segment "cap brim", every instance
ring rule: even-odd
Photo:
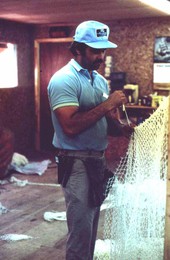
[[[90,47],[98,49],[104,49],[113,48],[117,48],[117,45],[116,44],[109,41],[97,41],[99,42],[94,42],[88,43],[86,42],[84,43]]]

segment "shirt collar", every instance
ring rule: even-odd
[[[87,72],[88,72],[88,70],[83,68],[76,60],[72,59],[71,58],[70,64],[78,71],[84,70],[82,71]],[[97,75],[97,71],[94,70],[94,71],[91,72],[95,75],[96,73]]]
[[[70,63],[77,71],[84,70],[86,69],[82,68],[78,62],[75,61],[77,60],[71,59]]]

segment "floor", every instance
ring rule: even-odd
[[[65,260],[65,247],[67,231],[66,221],[56,220],[49,222],[44,219],[44,213],[47,212],[57,211],[61,212],[65,211],[65,206],[62,191],[60,186],[56,185],[56,167],[55,162],[52,162],[42,176],[29,174],[29,175],[13,172],[12,176],[20,180],[26,180],[32,183],[22,187],[9,182],[0,186],[0,203],[9,211],[0,215],[0,219],[1,223],[0,228],[0,236],[8,234],[26,235],[33,237],[29,239],[17,241],[12,241],[0,240],[0,259],[7,260],[45,260],[49,259],[60,260]],[[101,215],[98,234],[98,238],[102,238],[104,212],[101,212]]]
[[[36,174],[24,174],[12,172],[12,176],[20,180],[26,180],[30,183],[22,187],[8,181],[6,184],[0,185],[0,203],[9,211],[6,213],[0,214],[0,236],[8,234],[13,234],[31,236],[30,239],[15,241],[8,241],[0,239],[0,260],[45,260],[49,259],[60,260],[65,260],[65,249],[67,230],[66,221],[56,220],[49,222],[44,219],[44,213],[56,211],[61,212],[65,212],[65,206],[64,199],[61,188],[57,183],[57,170],[53,155],[46,153],[28,153],[28,159],[31,161],[39,161],[41,162],[46,159],[50,159],[51,161],[46,171],[40,176]],[[108,167],[112,169],[115,167],[115,162],[125,153],[127,146],[127,141],[120,139],[114,139],[109,141],[109,146],[106,155],[108,163]],[[102,239],[104,220],[104,210],[101,212],[98,231],[97,239]]]

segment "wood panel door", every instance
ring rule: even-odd
[[[53,74],[62,67],[72,58],[72,54],[69,50],[70,40],[67,39],[67,41],[61,42],[57,38],[57,42],[40,42],[38,48],[38,54],[40,55],[35,55],[37,61],[39,61],[38,66],[36,66],[39,72],[37,74],[39,78],[35,85],[35,93],[36,111],[37,117],[36,128],[36,149],[41,150],[47,151],[52,150],[52,140],[54,132],[51,120],[51,116],[48,98],[47,91],[47,87],[50,79]]]

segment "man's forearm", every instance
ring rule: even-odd
[[[64,125],[63,129],[66,129],[65,133],[70,136],[74,136],[78,134],[79,134],[87,129],[97,122],[99,120],[109,112],[113,107],[111,107],[109,103],[106,102],[108,101],[104,101],[104,102],[97,106],[87,111],[82,111],[78,110],[73,113],[70,119],[65,122]]]
[[[104,116],[108,114],[108,112],[120,106],[125,102],[126,102],[126,99],[124,95],[121,91],[115,91],[114,93],[109,96],[109,98],[95,107],[90,109],[87,111],[80,111],[82,110],[78,108],[80,107],[70,107],[72,106],[67,107],[63,107],[56,109],[56,115],[62,127],[65,134],[71,137],[81,133],[90,127],[94,124]]]

